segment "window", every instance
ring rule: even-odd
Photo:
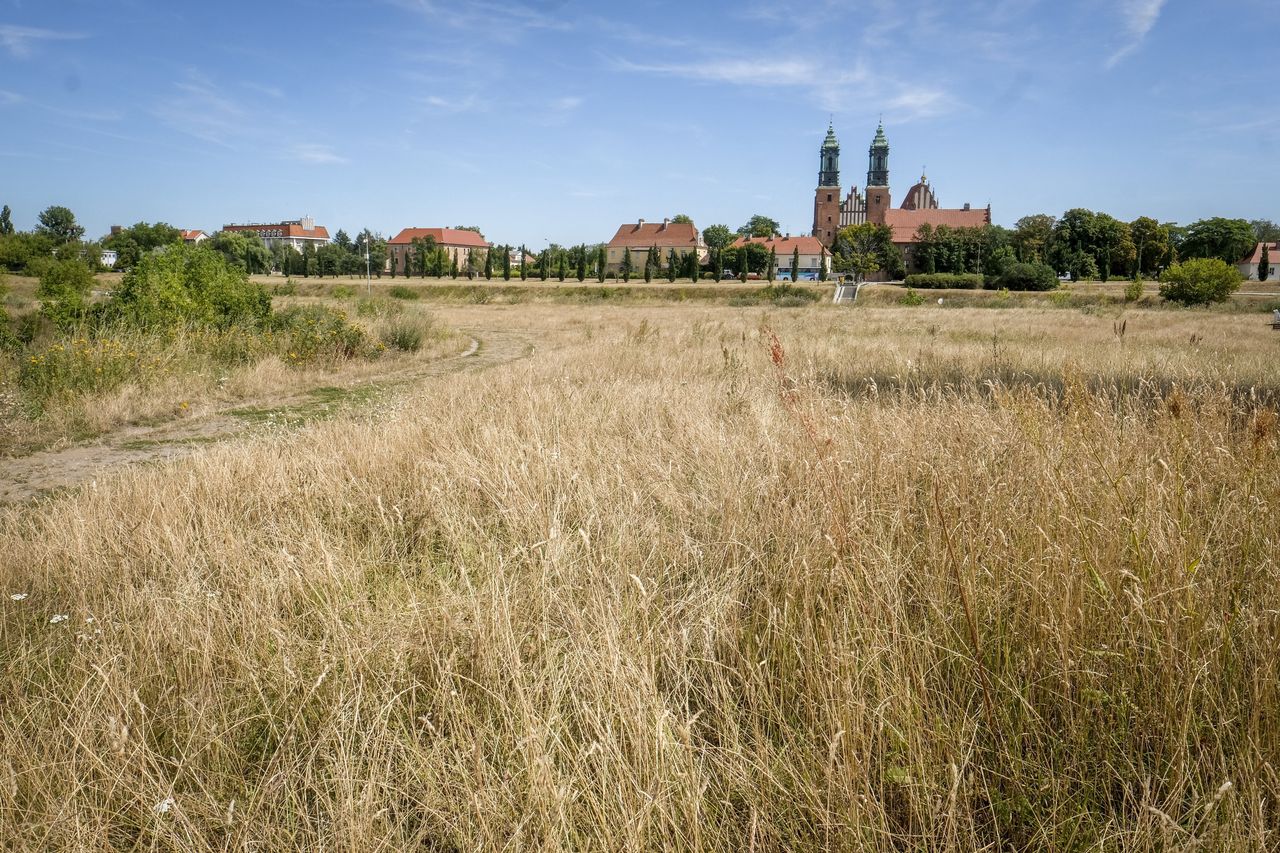
[[[833,196],[830,192],[827,195],[827,202],[832,202],[833,200]]]

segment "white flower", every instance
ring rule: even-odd
[[[65,614],[55,614],[49,621],[50,624],[58,624],[68,620],[69,616]]]
[[[158,815],[168,813],[176,803],[173,797],[167,797],[153,807],[153,811]]]
[[[9,596],[12,600],[17,601],[23,601],[29,597],[28,593],[22,592],[24,593],[13,593]]]

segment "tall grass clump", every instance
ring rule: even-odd
[[[1274,405],[1214,385],[1216,375],[1248,383],[1267,332],[1240,332],[1226,320],[1136,314],[1119,341],[1109,320],[1006,310],[993,337],[989,312],[921,308],[861,311],[855,330],[824,307],[766,313],[672,310],[566,318],[566,309],[536,307],[484,318],[540,334],[539,354],[516,368],[423,384],[387,418],[326,421],[293,438],[213,448],[184,463],[127,471],[84,491],[0,515],[0,783],[0,836],[16,849],[226,849],[979,850],[1272,850],[1280,837],[1280,761],[1279,535],[1280,437]],[[1061,392],[1030,383],[953,384],[944,366],[1030,368],[1057,363]],[[1180,383],[1158,396],[1095,390],[1086,379],[1149,369]],[[913,388],[838,387],[829,378],[860,369],[922,375]],[[1188,352],[1188,329],[1209,338]]]

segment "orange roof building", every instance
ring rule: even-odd
[[[831,268],[831,257],[825,246],[819,238],[812,236],[793,236],[788,235],[784,237],[740,237],[731,246],[737,248],[750,244],[763,245],[766,249],[775,251],[777,256],[777,275],[781,280],[820,280],[824,267],[828,274]],[[797,248],[799,252],[799,271],[797,276],[791,269]]]
[[[451,261],[455,261],[461,266],[465,266],[469,258],[477,261],[482,255],[476,254],[482,250],[487,251],[491,246],[481,233],[467,229],[410,227],[402,229],[395,237],[388,241],[389,263],[395,263],[397,269],[408,269],[405,265],[407,259],[413,254],[415,241],[426,241],[442,248],[448,253]]]
[[[607,266],[615,270],[619,268],[628,249],[637,268],[643,268],[645,256],[651,248],[657,248],[665,264],[671,249],[682,255],[695,251],[701,261],[705,259],[706,247],[697,228],[691,223],[676,223],[666,218],[660,223],[648,223],[641,218],[637,223],[622,224],[606,246]]]
[[[231,224],[223,226],[223,231],[253,232],[260,236],[269,249],[278,245],[285,245],[300,252],[308,245],[318,247],[328,243],[330,239],[327,229],[322,226],[317,226],[311,217],[275,223]]]

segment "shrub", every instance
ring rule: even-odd
[[[164,252],[145,255],[124,277],[111,306],[124,317],[142,326],[188,324],[226,326],[238,323],[261,323],[271,315],[271,298],[264,287],[250,281],[245,271],[228,263],[220,254],[199,246],[178,245],[167,248]]]
[[[274,284],[273,289],[274,295],[289,296],[295,295],[297,291],[296,281],[292,277],[288,277],[284,283],[278,283]]]
[[[409,287],[401,285],[397,285],[389,288],[388,293],[393,298],[405,300],[416,300],[420,298],[420,294],[416,291]]]
[[[363,298],[357,303],[356,314],[361,317],[386,317],[397,316],[405,310],[403,305],[390,299],[382,298]]]
[[[1008,266],[1002,274],[997,277],[994,282],[998,287],[1013,291],[1047,291],[1056,289],[1059,283],[1056,272],[1048,265],[1037,263],[1016,263]]]
[[[796,307],[812,303],[819,299],[819,294],[810,289],[796,286],[785,282],[768,285],[759,292],[759,301],[771,301],[780,307]]]
[[[345,299],[354,297],[356,293],[355,289],[351,287],[343,285],[339,285],[332,289],[332,297],[340,299]]]
[[[906,276],[904,283],[908,288],[937,289],[977,289],[982,287],[984,282],[983,276],[979,274],[923,273]]]
[[[908,287],[905,293],[898,302],[905,306],[918,306],[924,304],[924,297],[912,288]]]
[[[79,260],[50,261],[42,268],[36,293],[41,300],[40,312],[60,328],[69,329],[82,320],[88,307],[88,299],[95,279],[89,267]]]
[[[1127,302],[1133,302],[1139,300],[1143,295],[1143,282],[1140,278],[1136,278],[1125,286],[1124,293],[1124,300]]]
[[[363,330],[349,323],[345,313],[327,307],[311,306],[296,306],[277,313],[271,318],[270,333],[278,339],[277,346],[287,364],[300,364],[319,359],[348,359],[366,353],[368,345],[367,336]]]
[[[1187,306],[1223,302],[1240,287],[1242,276],[1236,268],[1217,258],[1200,258],[1174,264],[1164,272],[1159,290],[1161,297]]]
[[[419,314],[396,321],[381,331],[380,338],[383,344],[387,347],[405,352],[415,352],[421,349],[425,341],[435,333],[435,320],[428,315]]]

